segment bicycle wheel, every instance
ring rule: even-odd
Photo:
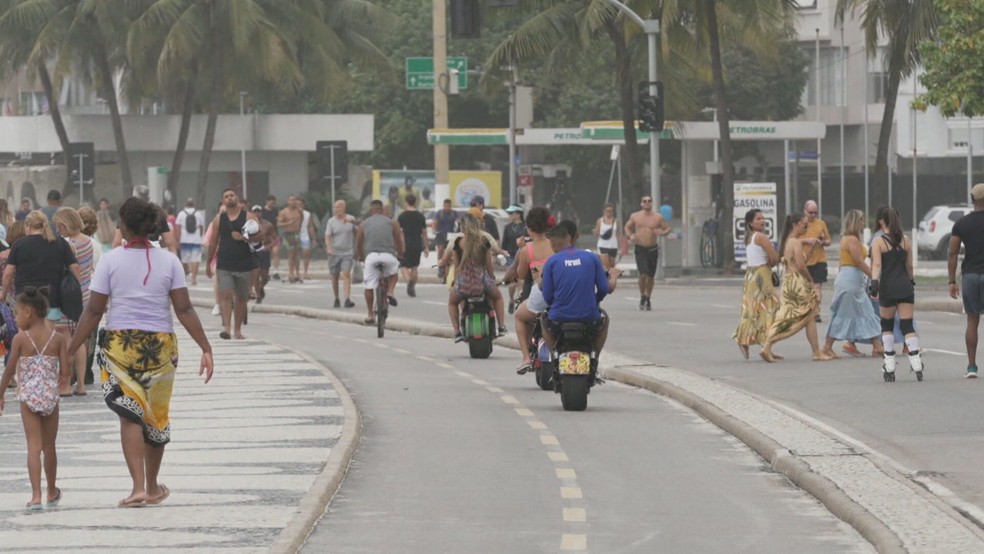
[[[385,320],[388,312],[387,308],[386,287],[377,287],[375,295],[377,335],[378,338],[383,338],[385,329]]]

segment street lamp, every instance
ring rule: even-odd
[[[248,199],[247,187],[246,168],[245,145],[245,132],[243,132],[241,139],[241,175],[243,195],[243,199]],[[241,121],[244,121],[244,103],[247,92],[241,90],[239,94],[240,100],[240,111]],[[245,131],[245,124],[243,124],[244,130]]]
[[[716,123],[717,121],[717,108],[713,107],[705,107],[700,110],[700,113],[704,114],[708,113],[712,113],[712,121]],[[715,169],[717,167],[718,157],[718,146],[719,140],[715,138],[714,142],[713,155],[713,161],[715,165]]]

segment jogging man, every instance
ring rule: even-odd
[[[354,246],[356,230],[356,221],[354,217],[346,213],[346,200],[337,200],[334,205],[334,212],[332,217],[327,220],[325,227],[325,242],[334,298],[333,308],[339,308],[341,305],[339,297],[339,276],[343,280],[345,301],[344,308],[351,308],[355,306],[351,299],[351,274],[354,258]]]
[[[400,259],[401,272],[407,283],[407,294],[411,297],[416,297],[415,288],[417,280],[421,254],[426,258],[429,254],[429,248],[426,230],[426,220],[424,216],[417,208],[417,196],[413,194],[407,194],[405,198],[405,209],[398,217],[398,222],[403,234],[405,245],[405,254]]]
[[[634,252],[639,275],[638,280],[640,295],[639,310],[651,311],[651,296],[658,264],[659,256],[658,238],[669,234],[672,229],[659,211],[653,209],[653,198],[647,195],[641,199],[641,210],[632,214],[624,227],[624,232],[630,242],[635,244]]]
[[[968,360],[966,378],[977,378],[976,352],[978,343],[978,330],[981,314],[984,310],[984,183],[978,183],[971,189],[974,211],[963,217],[954,224],[951,233],[948,262],[949,293],[952,298],[957,298],[960,291],[956,279],[956,269],[961,243],[964,245],[965,255],[961,266],[963,297],[963,303],[967,320],[965,338]]]
[[[435,236],[436,252],[438,260],[442,259],[446,248],[448,244],[448,234],[454,232],[459,213],[452,209],[452,201],[446,198],[443,202],[443,208],[434,214],[432,223]],[[438,268],[438,278],[444,279],[444,268]]]
[[[280,231],[283,247],[288,251],[288,283],[301,282],[300,273],[300,265],[301,247],[300,232],[303,220],[303,211],[300,206],[300,199],[295,195],[289,195],[287,205],[278,215],[277,226]]]
[[[276,232],[279,213],[276,206],[277,199],[275,195],[269,195],[266,200],[261,212],[260,217],[264,220],[268,221],[273,227]],[[271,256],[273,272],[272,278],[280,280],[279,272],[281,240],[278,233],[275,237],[274,243],[271,249]]]
[[[244,236],[241,232],[247,221],[255,217],[243,209],[237,192],[232,189],[225,189],[222,196],[225,212],[217,215],[213,221],[214,228],[219,231],[212,233],[208,247],[208,256],[210,260],[218,248],[216,270],[223,330],[219,337],[227,340],[231,338],[230,329],[232,325],[235,339],[243,339],[242,326],[246,318],[247,304],[252,283],[252,251],[249,245],[249,237]],[[212,278],[212,265],[206,264],[206,276]],[[234,310],[234,320],[231,324]]]
[[[401,229],[396,221],[385,215],[382,200],[372,200],[370,207],[370,216],[358,226],[356,237],[356,255],[365,263],[364,274],[365,297],[367,306],[367,317],[365,321],[367,325],[375,324],[374,303],[374,291],[380,280],[385,280],[387,287],[387,299],[390,305],[396,307],[397,303],[394,293],[398,278],[398,258],[404,256],[404,247]],[[375,267],[377,263],[382,263],[382,270]]]
[[[185,267],[186,274],[190,273],[192,286],[197,284],[197,276],[202,253],[202,237],[205,226],[204,215],[195,209],[195,202],[194,198],[188,198],[184,209],[177,214],[174,234],[180,245],[180,258]]]

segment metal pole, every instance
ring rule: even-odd
[[[842,95],[840,125],[840,211],[841,215],[846,212],[845,203],[845,168],[844,164],[845,152],[845,113],[847,109],[847,59],[844,38],[844,27],[841,23],[840,35],[841,41],[841,51]]]
[[[80,194],[79,202],[80,208],[83,204],[84,198],[84,183],[83,164],[84,154],[75,154],[78,159],[78,182]]]
[[[244,199],[248,199],[247,181],[246,174],[246,165],[245,142],[241,142],[241,173],[243,197]],[[241,123],[244,119],[244,100],[247,93],[244,91],[240,91],[240,109]],[[245,141],[246,137],[245,128],[240,141]]]
[[[509,86],[509,178],[509,204],[512,205],[516,200],[516,122],[517,117],[516,110],[517,77],[518,69],[517,65],[513,62],[510,68],[511,69]]]
[[[446,90],[442,85],[442,78],[447,76],[446,11],[446,0],[432,0],[432,22],[434,77],[433,100],[433,120],[435,129],[448,129],[448,106]],[[450,185],[449,172],[449,149],[448,145],[439,144],[434,146],[435,185]]]
[[[650,164],[651,194],[654,206],[658,206],[657,202],[661,202],[659,164],[659,141],[661,132],[651,132],[650,137]],[[658,21],[656,21],[655,28],[646,29],[648,41],[648,61],[649,93],[654,97],[658,94],[656,84],[658,77],[657,67],[658,31]],[[655,23],[651,20],[646,20],[647,25]]]
[[[913,203],[912,209],[913,219],[912,225],[913,229],[913,238],[914,240],[917,221],[917,188],[918,184],[917,171],[917,114],[914,106],[912,109],[912,137],[913,169],[912,179],[913,185],[912,197]],[[916,98],[917,86],[917,79],[913,75],[913,98]]]
[[[815,68],[816,116],[817,123],[821,123],[820,106],[820,96],[821,92],[820,85],[820,30],[816,27],[815,58]],[[822,214],[822,168],[821,139],[817,137],[817,185],[818,189],[817,198],[818,211]]]
[[[864,206],[866,217],[870,214],[869,209],[869,144],[868,125],[869,117],[868,113],[869,107],[869,78],[868,59],[867,42],[865,42],[864,59],[864,70],[865,75],[864,80],[864,124],[863,128],[864,142]]]
[[[715,139],[713,145],[713,160],[715,163],[715,170],[717,170],[717,163],[719,160],[719,139]],[[713,112],[713,122],[717,123],[718,120],[717,115],[717,108],[712,108]],[[717,126],[714,127],[717,128]]]
[[[784,217],[792,213],[791,207],[792,205],[790,175],[789,152],[790,152],[789,147],[790,147],[789,140],[785,138],[784,143],[784,170],[785,192],[785,210]]]
[[[973,176],[972,174],[973,170],[972,165],[973,147],[971,139],[972,128],[971,121],[971,115],[965,114],[967,117],[967,128],[968,132],[967,143],[967,179],[968,201],[971,201],[970,192],[972,188]]]
[[[330,156],[330,178],[331,198],[332,206],[333,208],[336,200],[335,195],[335,181],[336,177],[335,168],[335,158],[334,154],[335,150],[335,146],[331,145],[329,148]]]

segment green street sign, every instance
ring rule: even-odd
[[[432,57],[407,57],[406,62],[406,88],[410,90],[432,90],[434,86],[434,65]],[[467,67],[467,57],[447,57],[447,69],[458,69],[458,85],[461,90],[466,89],[468,84]]]

